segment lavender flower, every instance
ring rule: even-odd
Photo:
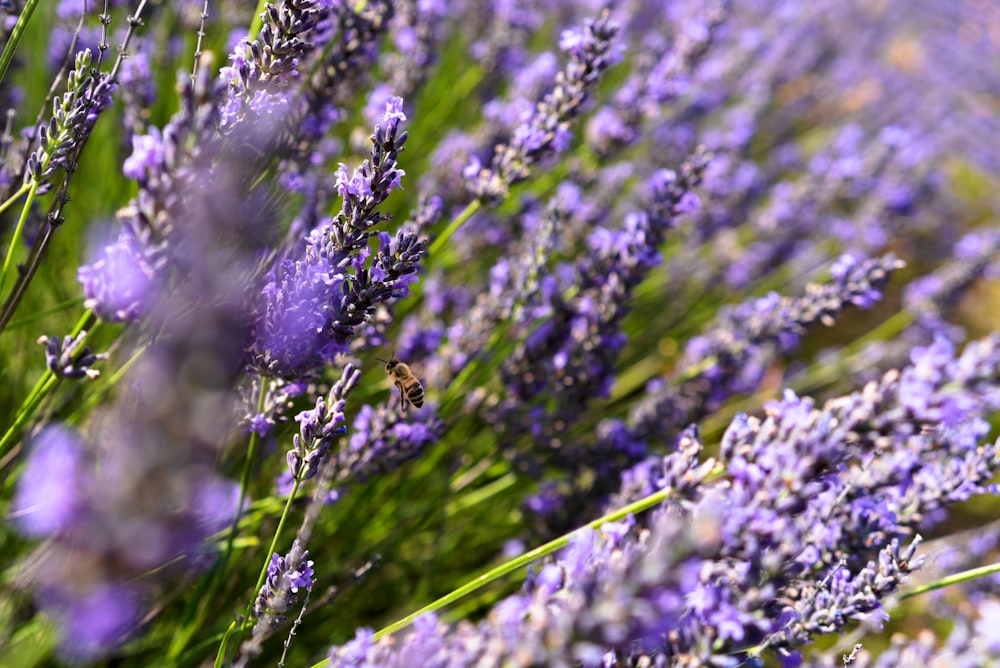
[[[39,598],[45,608],[62,630],[59,640],[59,649],[64,659],[74,663],[92,662],[105,653],[107,647],[119,645],[128,638],[136,623],[140,607],[136,592],[123,585],[101,585],[95,588],[76,593],[64,588],[53,588],[41,591]]]
[[[922,517],[948,499],[993,493],[993,486],[983,484],[999,461],[997,445],[981,446],[975,410],[963,422],[973,428],[972,438],[906,410],[901,380],[914,366],[858,393],[828,402],[821,410],[791,394],[771,407],[765,420],[737,418],[726,433],[721,452],[730,480],[708,482],[711,460],[699,464],[700,443],[690,437],[684,450],[666,457],[656,485],[675,492],[644,532],[610,531],[601,543],[591,531],[578,532],[556,566],[527,581],[526,591],[496,604],[485,623],[451,630],[430,617],[397,643],[376,642],[361,632],[354,641],[330,653],[335,666],[399,665],[405,656],[422,656],[424,661],[450,659],[453,666],[513,660],[537,664],[576,661],[586,665],[660,659],[672,664],[694,659],[704,663],[741,661],[750,646],[791,658],[816,634],[839,630],[850,619],[866,618],[883,607],[886,598],[922,560],[914,553],[920,537],[903,546]],[[995,363],[996,342],[991,339],[970,347],[951,367],[955,370],[975,364],[991,387],[1000,382]],[[864,455],[884,446],[882,439],[893,440],[923,465],[907,474],[897,460],[885,464]],[[972,380],[936,378],[927,390],[952,396],[963,393]],[[967,457],[968,466],[961,466],[964,489],[939,484],[952,474],[952,457]],[[874,531],[872,521],[878,514],[880,527]]]
[[[1000,251],[1000,234],[994,229],[975,230],[955,243],[953,258],[937,270],[911,282],[907,287],[905,297],[906,306],[919,320],[923,320],[928,329],[933,329],[935,323],[940,322],[944,312],[955,307],[959,299],[974,281],[982,277],[992,277],[997,271],[997,256]]]
[[[215,129],[217,117],[215,106],[223,90],[209,80],[206,67],[198,79],[181,81],[181,109],[161,132],[153,128],[147,136],[133,138],[133,154],[126,162],[125,171],[139,183],[139,195],[119,215],[123,225],[115,240],[97,253],[92,261],[78,268],[78,279],[83,287],[87,306],[111,322],[134,321],[147,315],[156,299],[156,289],[174,267],[168,249],[175,227],[182,220],[183,200],[178,194],[188,189],[197,189],[203,163],[217,148]]]
[[[443,432],[443,423],[426,407],[417,412],[414,419],[405,422],[397,412],[383,405],[375,407],[364,405],[359,411],[351,429],[352,434],[347,444],[334,455],[337,480],[364,481],[375,474],[393,470],[406,461],[418,456],[426,448],[437,441]]]
[[[241,399],[240,404],[244,411],[243,424],[247,431],[255,432],[262,437],[270,436],[275,426],[288,421],[288,414],[294,404],[294,400],[309,391],[309,384],[304,382],[287,382],[280,379],[253,376],[240,389]]]
[[[98,252],[90,263],[79,267],[77,276],[86,297],[85,305],[96,312],[101,318],[109,322],[125,322],[137,320],[148,313],[154,287],[157,261],[146,253],[129,228],[124,228],[118,238]]]
[[[343,198],[342,210],[331,222],[311,232],[301,259],[284,261],[278,264],[263,291],[253,348],[253,361],[256,367],[270,374],[292,377],[306,376],[347,351],[356,329],[371,317],[378,303],[405,296],[411,283],[417,278],[416,270],[427,243],[415,233],[398,232],[394,239],[384,232],[378,233],[379,248],[369,264],[368,240],[376,233],[371,229],[389,218],[376,210],[391,191],[399,187],[404,172],[396,166],[397,156],[408,136],[398,128],[405,119],[400,98],[393,98],[387,105],[382,125],[376,126],[370,160],[349,175],[343,164],[337,172],[337,188]]]
[[[707,3],[685,16],[649,16],[637,11],[635,30],[641,30],[645,27],[641,22],[646,19],[648,25],[664,22],[666,30],[662,33],[651,31],[644,48],[639,51],[635,68],[625,83],[620,87],[609,105],[602,107],[588,122],[586,133],[587,139],[600,154],[611,154],[636,141],[641,137],[642,123],[647,117],[661,114],[665,106],[677,101],[690,88],[690,80],[699,63],[711,50],[717,32],[728,16],[727,2]],[[658,8],[665,14],[681,13],[684,9],[662,7]]]
[[[77,336],[67,335],[61,339],[55,336],[41,336],[37,342],[46,346],[46,365],[53,374],[60,378],[67,378],[78,379],[86,377],[92,379],[96,378],[101,374],[98,370],[91,368],[95,363],[108,358],[108,353],[97,354],[91,353],[90,346],[82,345],[87,337],[87,331],[81,331]]]
[[[267,579],[260,591],[254,605],[253,617],[258,620],[253,633],[272,630],[286,620],[285,614],[296,605],[299,590],[308,590],[312,588],[314,573],[313,569],[314,561],[308,559],[309,551],[303,549],[296,540],[289,553],[283,557],[273,553],[267,572]]]
[[[300,433],[293,437],[293,448],[288,452],[286,457],[290,471],[295,479],[301,481],[314,477],[329,452],[335,436],[344,434],[348,431],[343,423],[346,398],[358,383],[362,372],[349,364],[344,369],[341,378],[330,391],[329,404],[321,397],[317,400],[315,409],[300,412],[295,418],[300,424]]]
[[[306,664],[333,641],[332,664],[360,666],[462,665],[686,666],[993,662],[999,577],[980,577],[934,594],[929,614],[955,629],[950,638],[922,632],[896,594],[991,559],[998,532],[971,513],[992,509],[999,465],[1000,348],[993,321],[997,157],[995,12],[983,3],[748,0],[532,3],[521,0],[281,0],[254,9],[235,0],[90,5],[66,0],[33,15],[0,1],[10,32],[0,149],[0,210],[13,236],[7,252],[0,339],[5,357],[0,456],[12,529],[7,571],[21,605],[7,606],[13,629],[51,629],[52,641],[27,645],[21,632],[3,647],[11,661],[132,664]],[[360,375],[391,350],[411,365],[428,392],[426,406],[402,413],[382,373]],[[391,618],[478,587],[474,595],[387,635]],[[42,333],[86,329],[93,335],[45,336],[46,360],[19,349]],[[84,308],[63,282],[78,256]],[[62,227],[57,254],[46,252],[54,230],[73,215],[82,223]],[[888,618],[910,637],[880,638]],[[41,52],[36,21],[54,18]],[[212,63],[221,43],[230,55],[220,72]]]
[[[618,57],[611,43],[618,29],[606,11],[598,19],[586,22],[581,30],[565,32],[559,46],[570,54],[571,60],[563,75],[557,78],[557,87],[537,103],[528,118],[514,130],[508,144],[497,145],[486,169],[476,160],[466,168],[466,175],[470,182],[469,189],[474,196],[490,203],[496,203],[506,198],[509,187],[527,178],[532,165],[548,156],[562,152],[569,144],[568,123],[577,115],[600,75],[616,61]]]
[[[862,645],[860,651],[851,654],[854,658],[850,666],[860,668],[891,668],[895,666],[912,665],[984,666],[995,663],[1000,656],[997,640],[996,626],[997,618],[1000,613],[1000,603],[993,597],[975,602],[976,620],[969,620],[962,616],[950,617],[953,627],[947,637],[941,639],[929,628],[920,629],[911,637],[895,633],[890,639],[889,647],[876,656]],[[812,657],[801,665],[813,668],[832,668],[846,664],[837,656],[829,651]]]
[[[229,99],[221,114],[221,125],[223,129],[246,122],[249,116],[255,119],[277,116],[287,113],[293,102],[288,96],[295,81],[300,76],[299,67],[314,45],[307,38],[316,27],[323,13],[324,2],[305,0],[296,2],[281,2],[279,6],[267,4],[263,15],[265,20],[258,38],[252,41],[246,38],[239,43],[231,57],[233,65],[221,69],[220,76],[228,82]]]
[[[651,180],[648,210],[627,216],[621,230],[596,229],[587,239],[590,253],[570,270],[539,278],[540,269],[529,266],[529,275],[515,277],[512,282],[523,287],[524,309],[519,312],[519,319],[532,330],[501,368],[510,395],[496,419],[506,429],[530,429],[537,440],[558,453],[566,431],[578,418],[591,400],[608,396],[618,355],[626,340],[620,329],[634,289],[659,262],[658,249],[672,225],[688,204],[709,157],[699,153],[683,164],[679,172],[665,171],[656,173]],[[516,418],[525,402],[546,391],[554,397],[555,408],[546,417],[532,412],[520,420]],[[562,298],[572,287],[576,293],[572,300]],[[576,459],[578,451],[568,455]]]
[[[144,326],[155,333],[123,378],[125,390],[89,423],[77,473],[72,510],[56,525],[47,551],[50,566],[30,573],[41,606],[56,615],[65,638],[86,627],[79,615],[95,617],[90,602],[104,600],[105,592],[121,592],[116,606],[108,606],[106,623],[79,642],[88,655],[107,653],[128,639],[151,597],[172,574],[162,566],[176,559],[196,573],[212,563],[204,541],[232,521],[238,511],[235,485],[215,465],[220,450],[232,439],[237,422],[230,393],[244,358],[235,341],[246,341],[247,280],[261,252],[253,243],[266,237],[256,229],[266,211],[237,187],[246,177],[237,171],[207,169],[213,160],[233,160],[238,167],[252,164],[222,149],[212,133],[217,90],[204,75],[183,89],[185,107],[162,134],[168,144],[160,162],[143,170],[139,197],[123,216],[133,238],[142,242],[140,252],[158,260],[146,304]],[[170,138],[185,137],[180,144],[169,143]]]
[[[32,441],[30,455],[23,474],[20,478],[14,504],[14,512],[18,526],[26,535],[38,537],[57,535],[71,527],[84,511],[84,499],[92,482],[92,476],[88,470],[84,448],[78,435],[64,427],[54,426],[43,431]]]
[[[319,24],[314,36],[317,49],[324,57],[314,67],[303,92],[301,104],[292,109],[296,123],[289,124],[302,142],[296,147],[293,142],[285,148],[295,156],[296,171],[311,172],[307,163],[315,161],[313,156],[303,155],[302,148],[309,146],[309,142],[321,142],[321,146],[329,144],[323,141],[335,123],[343,118],[343,108],[350,104],[356,90],[363,87],[366,73],[372,65],[379,41],[387,29],[395,13],[396,3],[385,0],[374,0],[360,5],[347,2],[330,2],[324,4],[329,13]],[[404,95],[405,90],[391,91],[396,95]],[[330,155],[322,152],[324,159],[329,159]]]
[[[885,258],[860,262],[846,255],[831,268],[832,280],[828,285],[810,284],[801,298],[783,298],[775,293],[722,312],[715,330],[690,341],[679,377],[684,379],[680,387],[667,384],[652,392],[631,411],[630,420],[634,432],[639,439],[647,439],[655,433],[675,429],[696,420],[726,397],[753,390],[759,384],[768,363],[778,355],[797,346],[806,326],[818,321],[830,325],[835,314],[850,304],[869,309],[879,295],[879,289],[902,264],[890,254]],[[696,412],[688,412],[685,406],[697,407]]]
[[[90,135],[99,115],[111,105],[111,94],[116,85],[110,74],[91,71],[91,52],[87,50],[77,54],[74,69],[68,74],[68,91],[53,106],[53,116],[47,124],[39,124],[35,132],[39,147],[28,159],[25,172],[25,182],[32,181],[43,191],[47,190],[56,171],[73,172],[76,167],[76,153]]]
[[[447,12],[447,3],[442,0],[406,0],[396,3],[395,12],[390,25],[396,49],[394,53],[384,54],[381,60],[387,81],[382,89],[386,95],[393,94],[408,100],[427,76],[436,59],[435,50],[443,36],[444,18]],[[381,114],[381,104],[375,110]]]

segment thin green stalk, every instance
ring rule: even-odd
[[[214,668],[222,668],[227,665],[226,658],[228,651],[229,641],[233,634],[237,630],[238,620],[233,620],[223,635],[221,639],[214,664]]]
[[[946,587],[971,581],[1000,573],[1000,561],[995,563],[963,571],[945,576],[933,582],[922,584],[899,594],[899,599],[904,600]]]
[[[0,82],[4,79],[7,71],[12,60],[14,51],[19,43],[26,26],[30,19],[38,3],[38,0],[27,0],[18,18],[0,58]]]
[[[116,386],[138,360],[148,347],[148,344],[142,346],[135,350],[131,357],[112,374],[108,376],[106,382],[98,389],[87,394],[86,399],[73,415],[74,419],[83,419],[82,416],[88,415],[92,409],[96,407],[104,398],[109,391]]]
[[[257,582],[253,590],[255,594],[260,590],[266,579],[268,569],[270,565],[271,557],[275,551],[283,528],[290,514],[291,507],[296,495],[301,482],[300,478],[295,478],[293,487],[289,494],[270,545],[265,555],[264,563]],[[241,632],[245,629],[248,623],[253,606],[253,600],[247,605],[247,613],[240,628]]]
[[[0,334],[7,327],[37,270],[50,241],[54,227],[50,224],[45,224],[40,234],[34,241],[23,271],[19,273],[11,294],[2,303],[2,312],[0,312]],[[50,214],[58,209],[53,209]]]
[[[16,320],[12,320],[8,325],[8,329],[18,329],[34,325],[41,321],[47,321],[50,316],[67,311],[75,307],[81,306],[85,300],[83,296],[77,296],[65,300],[47,309],[34,311]],[[74,335],[79,332],[73,332]]]
[[[5,201],[0,206],[0,214],[5,211],[24,194],[31,190],[32,185],[24,184]]]
[[[257,37],[262,26],[263,22],[262,16],[265,10],[265,6],[268,4],[266,0],[259,0],[257,7],[254,12],[253,19],[249,28],[248,35],[248,39],[252,41]]]
[[[0,459],[6,456],[11,447],[16,443],[25,424],[34,417],[38,408],[60,380],[47,368],[36,383],[23,402],[13,424],[9,427],[0,441]],[[88,309],[79,319],[72,332],[74,337],[87,327],[94,313]],[[98,330],[96,326],[88,333],[88,338]]]
[[[374,641],[395,633],[409,626],[420,616],[437,611],[452,604],[491,583],[529,565],[536,560],[546,557],[567,546],[575,535],[586,528],[597,530],[603,525],[609,522],[615,522],[658,505],[671,496],[672,489],[664,489],[659,491],[603,516],[580,528],[551,541],[492,569],[430,604],[376,632],[373,637]],[[321,668],[330,664],[328,659],[314,664],[311,668]]]
[[[481,205],[480,200],[474,200],[468,204],[465,208],[431,244],[429,250],[429,255],[433,256],[437,255],[455,232],[475,213],[480,209]]]
[[[176,660],[184,650],[194,633],[200,628],[209,612],[209,603],[213,601],[221,585],[221,577],[229,563],[233,552],[244,503],[247,495],[260,438],[256,431],[252,431],[250,437],[241,478],[237,509],[228,533],[225,546],[219,559],[210,572],[202,581],[188,605],[184,617],[189,618],[192,608],[198,607],[194,620],[184,625],[174,637],[170,645],[167,656],[169,660]],[[264,412],[268,383],[262,378],[261,385],[257,400],[257,412]]]
[[[260,590],[266,579],[271,557],[275,550],[284,526],[290,514],[291,507],[301,482],[297,477],[289,494],[270,545],[265,554],[264,563],[257,582],[252,591],[254,597],[249,602],[245,613],[239,624],[233,622],[227,630],[220,645],[216,658],[215,667],[220,668],[226,663],[227,649],[232,641],[234,647],[238,647],[242,637],[250,621],[256,595]]]
[[[661,490],[607,514],[582,527],[542,545],[501,565],[490,570],[434,602],[375,633],[374,640],[390,635],[410,625],[414,620],[422,615],[439,610],[467,596],[481,588],[567,546],[573,537],[582,530],[587,528],[596,530],[606,523],[619,521],[629,516],[659,505],[671,495],[672,489]]]
[[[26,424],[35,414],[39,407],[59,381],[47,368],[26,400],[22,405],[21,411],[0,441],[0,470],[8,464],[8,455],[19,441],[23,429]]]
[[[39,186],[38,181],[33,181],[30,187],[8,248],[0,274],[0,297],[3,293],[3,289],[10,271],[15,250],[22,235],[29,211]]]
[[[444,510],[447,517],[457,517],[472,507],[490,502],[497,495],[514,487],[519,480],[518,476],[512,473],[507,473],[501,477],[463,496],[454,499]],[[456,491],[471,484],[471,480],[454,485]]]

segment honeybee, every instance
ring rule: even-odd
[[[422,384],[413,374],[408,365],[399,361],[393,352],[390,360],[376,359],[381,362],[385,363],[385,370],[399,390],[401,403],[401,412],[406,412],[407,404],[411,404],[418,409],[423,405],[424,393]]]

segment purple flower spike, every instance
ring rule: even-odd
[[[619,27],[610,19],[610,13],[605,11],[598,19],[589,21],[579,30],[565,32],[560,46],[569,53],[571,58],[555,89],[541,99],[523,122],[512,132],[509,143],[497,146],[488,168],[468,169],[469,189],[477,197],[493,205],[505,199],[511,186],[527,178],[534,163],[562,152],[568,147],[570,121],[579,114],[602,73],[618,61],[620,56],[612,43]]]
[[[350,175],[342,163],[337,171],[336,188],[344,200],[340,212],[331,222],[309,232],[302,256],[277,263],[262,291],[262,301],[258,312],[252,356],[254,365],[263,372],[288,378],[308,377],[347,351],[358,329],[372,318],[379,303],[408,295],[408,286],[417,278],[417,268],[426,251],[427,240],[419,237],[419,232],[399,231],[394,238],[374,230],[375,226],[390,218],[377,210],[392,190],[399,188],[403,171],[395,165],[408,135],[399,126],[405,118],[400,98],[389,98],[382,124],[375,127],[371,157]],[[379,248],[373,258],[367,243],[373,235],[379,239]]]
[[[322,397],[318,398],[314,409],[300,412],[294,419],[300,423],[300,432],[293,437],[293,448],[287,453],[286,457],[292,476],[301,481],[315,476],[333,444],[336,436],[345,434],[347,430],[344,413],[347,398],[360,379],[361,371],[349,364],[344,367],[341,379],[331,389],[328,402]]]
[[[300,75],[298,66],[315,46],[309,39],[325,11],[324,2],[305,0],[300,2],[266,5],[263,25],[257,40],[244,39],[236,47],[230,57],[232,65],[221,69],[220,76],[228,85],[229,100],[225,104],[221,120],[224,132],[248,120],[288,113],[290,104],[289,90]]]
[[[300,590],[308,590],[312,588],[314,574],[313,567],[314,561],[308,559],[309,552],[301,547],[297,539],[288,554],[283,557],[274,552],[267,570],[267,576],[254,605],[253,615],[258,621],[254,628],[255,635],[272,630],[286,620],[285,614],[297,603]]]

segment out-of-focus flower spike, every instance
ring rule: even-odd
[[[633,143],[642,136],[642,125],[645,120],[663,115],[665,106],[672,104],[686,92],[702,59],[708,54],[720,28],[728,17],[730,9],[728,0],[705,3],[689,15],[677,18],[675,25],[664,27],[665,36],[655,35],[663,48],[650,54],[647,43],[634,56],[636,63],[632,72],[608,104],[596,112],[587,124],[586,138],[599,154],[607,155]],[[634,20],[663,21],[667,17],[638,13]],[[635,26],[640,30],[645,26]]]
[[[829,325],[835,315],[851,304],[865,308],[870,307],[893,272],[904,266],[895,256],[889,255],[884,258],[860,261],[844,256],[831,269],[832,281],[825,284],[809,284],[803,297],[782,297],[775,293],[723,311],[711,331],[690,341],[678,377],[694,373],[694,378],[686,380],[679,386],[665,384],[638,403],[630,413],[630,426],[641,440],[652,438],[655,433],[668,433],[698,419],[724,398],[755,389],[771,359],[796,347],[807,325],[819,322]],[[702,369],[708,360],[712,364],[706,369]]]
[[[347,443],[335,453],[335,482],[362,482],[374,474],[391,471],[410,459],[414,458],[439,439],[444,431],[444,423],[426,406],[418,411],[409,413],[405,422],[398,412],[383,405],[373,407],[366,404],[359,411],[351,427],[351,435]]]
[[[161,132],[153,128],[148,135],[133,138],[133,153],[126,161],[126,169],[139,183],[139,194],[117,214],[123,225],[115,239],[93,254],[92,259],[78,269],[78,281],[82,284],[87,307],[93,309],[103,318],[112,322],[130,322],[146,316],[157,298],[156,291],[166,279],[172,264],[169,254],[174,227],[182,219],[183,193],[199,187],[199,163],[219,145],[216,131],[217,105],[224,91],[220,84],[210,78],[210,69],[206,64],[195,79],[181,74],[179,85],[181,107]]]
[[[538,102],[527,120],[515,129],[507,142],[496,146],[490,166],[468,171],[469,189],[474,196],[490,204],[495,204],[505,199],[511,186],[527,178],[533,164],[549,156],[561,153],[569,146],[569,123],[579,114],[602,73],[619,59],[613,41],[619,27],[611,20],[609,12],[605,11],[596,19],[587,21],[580,30],[565,33],[560,45],[572,57],[566,68],[557,78],[557,86]]]
[[[27,462],[18,482],[14,503],[13,515],[16,525],[27,535],[37,537],[57,535],[72,527],[86,511],[85,498],[92,480],[82,439],[73,431],[65,427],[55,425],[45,429],[31,440]]]

